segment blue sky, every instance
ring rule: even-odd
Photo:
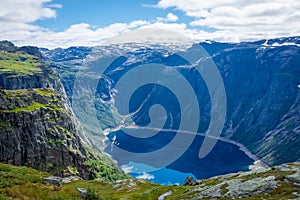
[[[160,9],[151,7],[150,5],[156,5],[158,0],[136,0],[132,1],[112,0],[68,0],[63,2],[56,0],[51,2],[51,4],[58,4],[62,5],[62,8],[56,10],[57,16],[54,18],[43,20],[38,20],[35,24],[45,27],[49,28],[56,31],[62,31],[68,27],[73,24],[83,23],[87,23],[99,27],[104,27],[114,23],[129,23],[133,21],[140,20],[155,21],[157,17],[165,17],[169,12],[173,13],[178,16],[180,22],[188,24],[192,18],[187,16],[181,11],[174,9],[170,8],[164,9]],[[204,29],[207,27],[203,27]]]
[[[184,35],[196,41],[211,40],[226,42],[253,41],[254,40],[290,36],[300,36],[300,0],[266,0],[256,1],[234,0],[135,0],[128,1],[113,0],[0,0],[0,40],[8,40],[12,41],[18,45],[32,45],[51,48],[75,46],[93,46],[98,45],[112,38],[129,31],[148,28],[171,30]]]

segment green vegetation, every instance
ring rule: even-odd
[[[3,96],[4,100],[11,106],[6,109],[0,110],[0,112],[5,112],[9,113],[16,112],[31,112],[38,109],[42,108],[46,108],[51,110],[54,111],[64,111],[63,105],[62,104],[60,95],[55,93],[53,89],[41,89],[37,88],[35,89],[31,89],[9,90],[0,90],[0,95]]]
[[[55,95],[55,93],[53,89],[46,89],[40,88],[42,89],[38,88],[34,88],[36,89],[33,89],[34,93],[39,94],[37,95],[43,96],[50,97]]]
[[[95,159],[91,159],[83,163],[89,168],[88,170],[92,175],[96,177],[90,177],[91,179],[96,178],[101,178],[105,181],[111,181],[116,180],[123,177],[120,176],[118,168],[114,168],[106,164],[101,160]]]
[[[45,108],[45,105],[37,102],[33,102],[33,104],[31,105],[29,105],[25,107],[15,107],[14,109],[10,110],[1,110],[1,112],[23,112],[28,111],[26,112],[31,112],[40,108]]]
[[[23,76],[30,75],[41,72],[41,69],[38,67],[42,64],[36,60],[33,56],[26,54],[16,53],[12,53],[0,52],[0,72],[9,74],[12,76]]]
[[[73,175],[79,175],[79,173],[76,167],[68,166],[67,168],[69,172]]]
[[[85,162],[84,164],[88,167],[89,177],[91,179],[100,178],[104,180],[105,181],[113,181],[121,179],[131,178],[132,177],[128,175],[121,171],[120,170],[118,166],[109,156],[104,153],[100,153],[96,150],[89,148],[91,147],[85,146],[85,148],[90,156],[90,159]]]
[[[56,95],[53,89],[35,88],[33,89],[28,89],[10,90],[1,90],[3,95],[6,97],[13,98],[15,98],[19,97],[20,98],[29,96],[35,93],[36,94],[40,95],[38,96],[50,97]]]
[[[10,127],[8,126],[10,125],[5,122],[0,121],[0,129],[7,129],[5,128]]]
[[[96,190],[88,188],[87,190],[87,194],[85,198],[87,200],[101,200],[100,196],[97,192]]]
[[[259,178],[265,178],[269,176],[273,176],[277,179],[275,180],[283,181],[285,177],[285,176],[290,175],[296,172],[294,171],[286,171],[274,170],[270,170],[266,172],[253,174],[240,177],[236,177],[232,179],[241,179],[245,181],[250,179]]]
[[[43,173],[31,168],[25,167],[17,167],[0,163],[0,188],[3,188],[12,187],[16,185],[22,185],[28,183],[42,183],[42,177],[46,177],[50,175],[47,173]]]
[[[138,180],[128,179],[116,182],[106,182],[98,180],[80,180],[65,184],[61,187],[57,187],[43,183],[42,178],[50,175],[36,170],[25,167],[16,167],[0,163],[0,199],[25,199],[66,200],[81,199],[80,194],[76,188],[82,188],[87,190],[87,194],[86,199],[100,200],[117,199],[137,200],[140,199],[151,200],[156,199],[161,195],[171,190],[173,194],[167,197],[166,200],[190,199],[197,195],[197,188],[204,188],[208,186],[207,184],[212,185],[216,184],[218,179],[216,178],[212,179],[202,180],[203,185],[197,186],[164,186],[156,184],[143,180]],[[266,193],[260,194],[245,198],[244,199],[252,200],[265,199],[295,199],[294,192],[300,194],[300,187],[284,181],[280,181],[277,188]],[[260,173],[263,176],[271,175],[278,177],[280,173],[286,174],[286,172],[275,170],[269,170],[271,171]],[[223,196],[227,191],[226,187],[229,185],[224,184],[221,188]],[[253,178],[251,175],[242,177],[252,179],[258,175],[254,173]],[[229,199],[227,198],[217,198],[220,199]],[[195,192],[191,190],[196,189]]]

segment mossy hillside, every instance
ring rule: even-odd
[[[31,112],[38,109],[45,108],[43,109],[58,110],[64,110],[64,107],[60,95],[55,93],[53,89],[23,89],[21,90],[1,90],[0,93],[0,97],[2,100],[0,111],[1,112]]]
[[[126,174],[122,171],[121,171],[116,163],[112,160],[110,156],[104,153],[99,153],[99,151],[91,148],[85,145],[84,147],[88,153],[88,160],[86,160],[84,164],[87,166],[87,170],[89,173],[89,179],[95,179],[99,178],[105,181],[109,182],[121,179],[125,179],[132,178],[130,175]]]
[[[9,74],[11,76],[21,76],[32,75],[37,73],[41,73],[41,70],[39,66],[42,64],[37,58],[31,55],[20,53],[14,53],[0,52],[0,72]]]
[[[42,178],[47,176],[48,178],[49,174],[44,172],[40,172],[37,170],[31,168],[25,167],[18,167],[1,163],[0,164],[0,188],[3,188],[12,187],[16,185],[21,185],[27,183],[43,183]]]
[[[128,179],[122,181],[112,182],[106,182],[99,180],[84,180],[74,181],[70,183],[64,184],[60,188],[50,185],[43,184],[42,178],[50,175],[46,173],[41,173],[36,170],[25,167],[16,167],[4,164],[0,164],[0,174],[1,178],[0,191],[0,199],[47,199],[51,200],[58,199],[81,199],[77,188],[81,188],[88,189],[90,196],[93,196],[93,199],[116,199],[124,199],[131,200],[142,199],[149,200],[158,199],[159,196],[169,191],[173,191],[173,194],[166,197],[166,200],[191,199],[195,198],[201,189],[217,184],[221,183],[226,180],[230,180],[232,178],[226,178],[222,180],[222,176],[200,181],[204,183],[199,186],[164,186],[148,182],[144,180]],[[266,172],[254,173],[253,175],[241,176],[245,179],[250,180],[262,176],[262,177],[272,175],[276,177],[279,182],[276,188],[265,193],[250,196],[242,199],[252,200],[265,199],[296,199],[295,194],[300,194],[300,187],[291,183],[280,179],[290,173],[275,168]],[[227,194],[226,183],[221,187],[222,195]],[[236,178],[243,172],[241,172],[231,177]],[[221,197],[215,199],[230,199],[230,198]]]
[[[0,164],[0,173],[2,182],[11,182],[11,184],[3,184],[0,188],[0,199],[50,199],[48,200],[55,199],[81,199],[77,188],[85,188],[94,192],[99,199],[144,199],[148,200],[157,199],[162,194],[172,189],[175,193],[182,194],[188,187],[175,187],[169,186],[167,187],[141,180],[132,180],[128,179],[119,183],[120,187],[114,187],[115,183],[104,182],[97,180],[84,180],[76,181],[66,184],[59,188],[54,186],[43,183],[42,178],[50,175],[46,173],[41,173],[36,170],[25,167],[15,167],[11,165]],[[127,187],[130,183],[134,185],[133,187]]]

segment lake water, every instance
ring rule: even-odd
[[[113,157],[112,158],[116,160],[124,171],[136,178],[143,178],[153,182],[165,185],[178,184],[182,184],[187,176],[192,176],[197,179],[202,179],[224,174],[249,170],[249,166],[253,164],[254,160],[248,157],[237,145],[219,140],[211,152],[205,157],[201,159],[198,156],[199,150],[203,141],[204,137],[200,135],[196,136],[193,142],[185,152],[175,161],[167,166],[160,168],[156,168],[147,163],[138,163],[133,161],[133,157],[126,157],[122,156],[115,150],[114,145],[131,152],[141,153],[154,151],[152,150],[160,148],[174,138],[174,132],[165,132],[162,137],[153,137],[150,139],[137,139],[128,135],[121,130],[112,132],[107,136],[114,144],[107,146],[108,147],[104,150]],[[173,154],[171,150],[169,154]]]

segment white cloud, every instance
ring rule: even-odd
[[[56,9],[60,9],[63,6],[59,4],[53,4],[51,0],[0,0],[0,40],[10,40],[19,45],[31,45],[50,48],[76,46],[92,46],[99,45],[109,39],[131,30],[146,29],[167,29],[184,35],[195,40],[208,40],[238,42],[240,41],[296,35],[300,35],[300,0],[259,0],[248,1],[240,0],[212,0],[208,1],[192,0],[160,0],[154,7],[162,9],[172,8],[177,11],[180,10],[193,19],[188,25],[184,23],[180,23],[178,16],[171,12],[164,17],[159,17],[154,20],[147,21],[143,20],[138,20],[127,23],[115,23],[105,27],[96,27],[86,23],[72,24],[62,32],[56,32],[33,24],[36,21],[56,17]],[[161,39],[168,42],[168,38],[162,36]],[[173,37],[171,41],[177,39]],[[208,26],[209,30],[204,28]]]
[[[172,13],[168,13],[166,17],[165,18],[159,17],[156,18],[158,22],[174,22],[178,21],[179,17],[178,19],[178,16]]]
[[[1,0],[0,3],[0,21],[9,23],[14,22],[14,23],[21,22],[27,23],[29,22],[33,22],[39,19],[51,18],[55,18],[56,16],[56,12],[51,8],[57,8],[62,6],[58,4],[48,6],[45,4],[51,2],[51,0]]]
[[[160,0],[155,7],[164,9],[171,8],[183,11],[186,15],[195,18],[190,24],[196,28],[201,27],[207,27],[215,29],[216,31],[210,34],[207,39],[218,39],[222,38],[228,41],[251,40],[265,38],[298,35],[300,34],[300,25],[299,21],[300,15],[300,0],[289,0],[285,1],[277,0],[256,0],[252,1],[236,0],[212,0],[208,1],[190,0]]]
[[[172,13],[168,13],[167,16],[166,20],[170,22],[174,22],[178,21],[178,16],[176,16],[176,15]]]

